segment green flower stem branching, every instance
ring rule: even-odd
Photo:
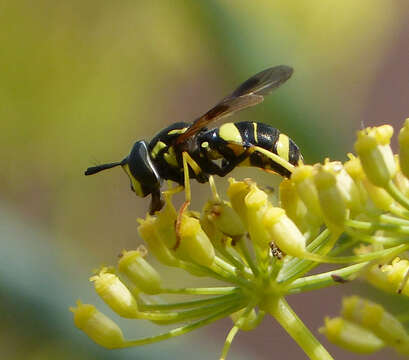
[[[243,313],[235,323],[234,325],[229,332],[226,338],[220,359],[221,360],[225,360],[227,356],[229,350],[235,336],[238,332],[240,329],[240,327],[244,322],[250,313],[252,311],[255,304],[254,303],[250,303],[245,309]]]
[[[360,240],[357,238],[352,238],[350,237],[343,243],[331,250],[330,255],[332,256],[336,256],[340,254],[342,254],[348,250],[349,250],[355,246]]]
[[[244,307],[242,303],[237,303],[217,312],[213,313],[214,314],[198,321],[192,323],[188,325],[183,326],[158,335],[134,340],[125,341],[120,347],[123,348],[145,345],[154,343],[178,336],[183,335],[199,328],[207,325],[227,316],[232,313]]]
[[[239,293],[242,291],[240,287],[205,287],[203,288],[163,288],[161,292],[170,294],[191,295],[230,295]]]
[[[404,219],[409,219],[409,211],[404,209],[400,206],[397,205],[393,203],[394,204],[391,204],[389,209],[390,213],[396,216],[400,217]]]
[[[225,271],[225,272],[238,277],[238,279],[241,279],[241,275],[243,274],[242,270],[246,271],[246,275],[248,276],[250,281],[254,279],[253,275],[250,270],[250,269],[242,267],[241,269],[231,265],[227,262],[217,256],[216,255],[214,260],[216,265],[221,269]]]
[[[371,235],[350,229],[346,228],[346,233],[355,238],[367,243],[372,244],[380,244],[384,246],[394,246],[407,242],[407,239],[401,239],[394,237],[377,236]]]
[[[284,298],[280,297],[276,298],[272,297],[263,305],[262,309],[264,310],[274,317],[287,332],[292,337],[311,360],[333,360],[333,358],[298,317],[285,300]]]
[[[201,265],[192,263],[184,262],[180,262],[180,267],[188,271],[198,271],[204,274],[219,280],[237,284],[238,286],[251,287],[251,283],[250,283],[245,279],[241,277],[235,276],[234,272],[226,271],[214,265],[211,269]]]
[[[253,275],[253,274],[250,268],[249,268],[241,261],[233,255],[223,246],[218,246],[217,249],[222,256],[239,270],[243,275],[247,275],[249,277]]]
[[[233,299],[241,296],[240,293],[233,293],[233,294],[217,296],[207,298],[203,299],[191,300],[182,302],[178,302],[159,304],[138,304],[140,311],[166,311],[170,310],[190,308],[197,307],[205,305],[217,303],[220,301],[224,301]]]
[[[250,268],[254,276],[257,277],[259,274],[259,270],[254,261],[253,260],[252,256],[251,256],[246,242],[246,238],[242,235],[236,242],[236,246],[238,251],[240,255],[242,255],[243,260]]]
[[[291,258],[284,264],[279,277],[279,281],[281,281],[290,282],[295,278],[301,276],[311,270],[315,267],[319,265],[319,263],[308,260],[297,258]],[[330,243],[330,232],[328,229],[324,229],[307,247],[307,251],[322,254],[322,250],[329,241]]]
[[[374,223],[365,221],[355,220],[346,220],[345,225],[349,227],[358,229],[363,230],[371,231],[380,230],[385,230],[407,235],[409,234],[409,226],[403,226],[398,224],[394,224],[388,223],[389,224],[378,223]]]
[[[378,217],[378,218],[380,222],[383,222],[391,224],[406,226],[409,226],[409,220],[385,214],[383,214]]]
[[[350,263],[354,262],[356,263],[369,261],[376,260],[380,260],[380,259],[392,256],[396,256],[401,253],[409,249],[409,244],[403,244],[388,249],[382,250],[360,255],[346,256],[333,257],[329,256],[321,256],[314,254],[309,254],[307,258],[315,259],[315,261],[331,263],[336,264],[346,263]]]
[[[369,262],[365,262],[356,264],[339,269],[327,272],[296,279],[295,281],[290,284],[287,288],[287,293],[292,294],[304,292],[318,289],[323,288],[334,285],[339,285],[340,283],[350,281],[350,277],[359,273],[363,269],[368,266]],[[341,281],[337,281],[336,278],[342,279]]]
[[[246,300],[242,296],[232,297],[233,298],[222,299],[217,302],[212,304],[202,305],[201,307],[184,311],[176,312],[163,312],[159,313],[155,312],[140,312],[134,317],[136,318],[148,320],[152,321],[165,322],[168,324],[176,323],[204,317],[215,312],[217,312],[229,307],[235,304],[242,303]]]
[[[385,189],[394,200],[396,201],[403,207],[408,211],[409,211],[409,200],[397,187],[392,180],[390,180],[387,185]]]

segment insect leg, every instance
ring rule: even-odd
[[[266,156],[289,171],[291,173],[292,173],[294,169],[294,165],[293,165],[278,155],[261,147],[257,146],[251,146],[251,150],[256,151]]]
[[[191,200],[190,175],[189,177],[189,165],[197,176],[198,175],[203,172],[198,165],[191,157],[187,152],[183,152],[182,156],[183,160],[184,181],[185,193],[185,201],[182,205],[178,213],[176,224],[176,243],[173,249],[175,250],[179,247],[181,239],[180,238],[180,232],[181,222],[183,214],[190,204]]]
[[[163,195],[169,197],[171,197],[176,194],[184,190],[184,187],[181,185],[179,185],[175,187],[172,186],[172,182],[170,179],[168,182],[168,189],[164,191],[163,190]]]
[[[209,183],[211,190],[211,191],[213,195],[213,200],[217,201],[221,201],[220,198],[220,197],[217,191],[217,190],[213,175],[212,177],[211,175],[209,178]]]

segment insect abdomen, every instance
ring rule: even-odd
[[[286,135],[282,133],[277,129],[264,123],[248,122],[239,122],[237,123],[227,123],[222,125],[218,130],[218,134],[225,147],[229,147],[233,150],[234,144],[242,144],[243,148],[242,151],[253,146],[257,146],[269,151],[279,156],[293,165],[298,165],[301,155],[298,146]],[[248,158],[242,161],[238,166],[253,166],[265,169],[270,169],[286,177],[290,177],[290,172],[286,169],[261,153],[255,151],[250,154]],[[236,147],[235,152],[238,152]]]

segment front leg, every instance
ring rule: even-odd
[[[184,177],[185,197],[185,201],[179,210],[177,218],[175,227],[176,235],[176,243],[173,249],[175,250],[179,247],[181,239],[180,236],[180,229],[181,225],[182,217],[184,213],[190,204],[191,200],[190,180],[189,171],[189,165],[194,173],[196,178],[204,173],[199,166],[186,151],[182,153],[183,165]]]
[[[158,191],[152,192],[151,197],[150,209],[149,213],[150,215],[154,215],[157,211],[159,211],[163,208],[164,204],[164,202],[161,196],[161,193],[159,189]]]

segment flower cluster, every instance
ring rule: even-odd
[[[341,317],[331,318],[325,318],[325,326],[320,329],[332,342],[344,348],[357,353],[372,353],[381,349],[386,346],[390,346],[403,355],[409,355],[409,334],[401,323],[399,318],[386,311],[381,305],[375,303],[357,296],[352,296],[343,298]]]
[[[149,320],[157,324],[180,324],[172,330],[158,335],[136,340],[126,340],[118,326],[93,306],[79,303],[73,309],[75,324],[97,343],[107,348],[119,348],[147,344],[178,336],[227,316],[231,317],[233,325],[227,336],[220,359],[225,359],[233,338],[238,330],[253,330],[267,313],[275,318],[311,359],[333,359],[288,305],[285,296],[341,284],[356,278],[367,281],[383,291],[408,295],[409,261],[405,259],[405,251],[409,249],[409,118],[399,134],[400,155],[394,155],[389,144],[394,130],[388,125],[360,130],[354,147],[357,155],[349,154],[349,160],[344,163],[326,160],[323,164],[307,165],[301,164],[294,168],[290,179],[283,180],[279,187],[279,201],[274,201],[253,180],[236,181],[230,178],[226,201],[219,196],[211,179],[212,198],[206,203],[200,213],[188,210],[178,214],[171,201],[172,189],[165,193],[166,205],[160,212],[139,220],[139,234],[146,244],[133,251],[123,251],[117,268],[104,268],[91,278],[97,293],[112,310],[122,317]],[[325,326],[320,330],[331,341],[351,351],[368,353],[389,346],[404,354],[409,354],[409,336],[398,318],[384,310],[382,306],[357,297],[344,298],[342,317],[325,320]],[[219,280],[221,286],[173,289],[165,287],[159,274],[145,258],[147,251],[164,265],[178,268],[198,277],[208,277]],[[192,299],[180,302],[157,302],[159,294],[176,294],[191,295]],[[323,263],[339,264],[335,270],[308,275],[310,271]]]

